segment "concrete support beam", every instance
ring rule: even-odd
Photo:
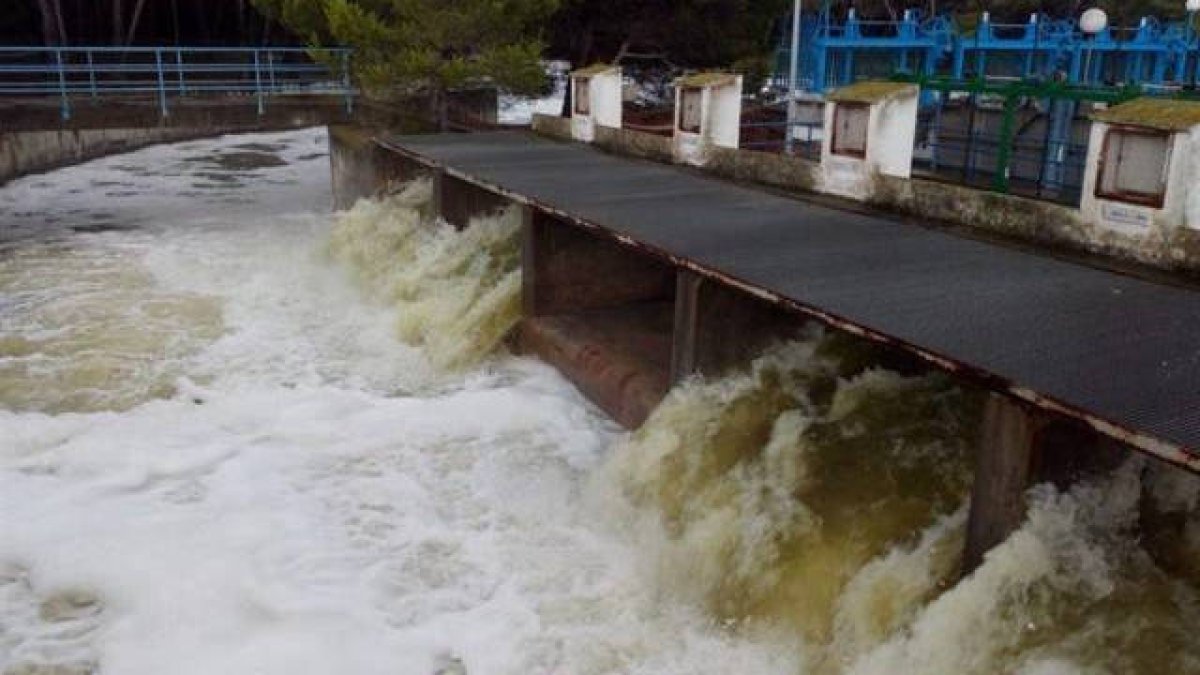
[[[675,274],[671,266],[636,250],[595,235],[535,209],[529,216],[525,230],[523,250],[524,300],[527,317],[622,306],[633,303],[669,301],[674,296]]]
[[[697,343],[700,293],[704,280],[698,274],[685,270],[679,270],[677,274],[674,313],[672,354],[671,355],[670,380],[672,384],[678,383],[697,371]]]
[[[593,310],[577,313],[527,318],[521,323],[515,343],[520,352],[536,354],[571,380],[580,391],[624,427],[634,429],[641,425],[668,392],[671,309],[669,303],[641,303],[628,307]]]
[[[986,552],[1003,541],[1023,522],[1025,515],[1025,492],[1031,483],[1034,451],[1040,420],[1025,407],[1000,394],[990,394],[985,406],[976,461],[975,477],[968,521],[963,567],[966,574],[980,566]]]
[[[1035,411],[1005,396],[993,393],[989,395],[982,420],[963,562],[963,573],[970,573],[978,567],[989,550],[1002,542],[1024,523],[1026,516],[1026,492],[1033,485],[1050,481],[1062,490],[1083,478],[1114,469],[1129,454],[1126,448],[1075,422],[1057,419]]]
[[[671,381],[676,383],[695,373],[717,376],[730,369],[745,366],[771,344],[795,337],[805,324],[806,320],[764,300],[717,281],[705,279],[690,271],[680,270],[676,279],[674,336],[671,364]]]
[[[445,220],[459,230],[464,229],[469,225],[471,218],[498,211],[509,205],[511,201],[502,195],[442,172],[437,172],[434,188],[434,199],[437,211]]]
[[[524,317],[513,340],[519,352],[536,354],[564,374],[585,395],[626,428],[638,428],[666,394],[669,385],[675,272],[670,265],[635,249],[603,238],[532,207],[525,207],[522,238],[522,301]]]
[[[348,209],[359,199],[387,194],[406,182],[430,175],[431,169],[398,153],[384,148],[374,142],[373,132],[363,127],[351,126],[331,126],[329,130],[330,140],[330,159],[332,171],[334,202],[335,209]]]

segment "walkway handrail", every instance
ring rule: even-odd
[[[72,97],[100,98],[108,96],[155,95],[162,117],[169,117],[172,98],[196,96],[254,96],[259,115],[264,114],[268,97],[294,94],[343,97],[348,112],[352,110],[355,91],[351,82],[350,69],[353,50],[346,48],[257,47],[74,47],[0,46],[0,97],[21,96],[59,97],[63,120],[71,118]]]
[[[876,21],[859,19],[852,10],[844,20],[835,21],[830,13],[804,16],[800,79],[810,90],[822,93],[860,79],[855,59],[885,64],[885,70],[927,75],[944,74],[955,78],[1007,76],[1053,80],[1065,77],[1071,84],[1098,85],[1109,82],[1196,87],[1200,79],[1200,37],[1189,21],[1166,22],[1149,17],[1130,27],[1108,27],[1093,37],[1082,32],[1076,19],[1056,19],[1036,13],[1025,23],[994,23],[985,12],[974,27],[959,26],[948,15],[926,19],[911,9],[899,20]],[[777,76],[788,71],[790,36],[782,34],[777,51]],[[782,88],[791,89],[787,82],[781,82]]]

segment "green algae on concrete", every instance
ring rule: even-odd
[[[1146,97],[1137,99],[1096,113],[1092,116],[1093,120],[1110,124],[1136,126],[1170,132],[1183,132],[1200,125],[1200,102],[1174,99],[1150,98]]]
[[[916,94],[919,90],[915,84],[884,81],[863,81],[834,90],[827,95],[828,100],[838,102],[871,104],[880,102],[907,94]]]

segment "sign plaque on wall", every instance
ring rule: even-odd
[[[1152,223],[1152,213],[1147,209],[1136,206],[1110,203],[1102,203],[1101,216],[1105,224],[1121,230],[1132,230],[1140,232],[1149,229]]]

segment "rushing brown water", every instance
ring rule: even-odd
[[[1066,491],[1035,487],[1027,522],[968,578],[958,578],[981,397],[944,376],[887,371],[869,349],[819,330],[771,350],[742,372],[679,385],[638,432],[621,433],[547,366],[506,355],[501,340],[519,316],[518,219],[511,212],[480,218],[462,233],[427,218],[428,184],[330,216],[324,135],[310,131],[162,147],[19,181],[0,194],[0,460],[0,673],[414,673],[596,673],[986,674],[1200,673],[1200,649],[1190,635],[1200,623],[1200,480],[1139,459]]]

